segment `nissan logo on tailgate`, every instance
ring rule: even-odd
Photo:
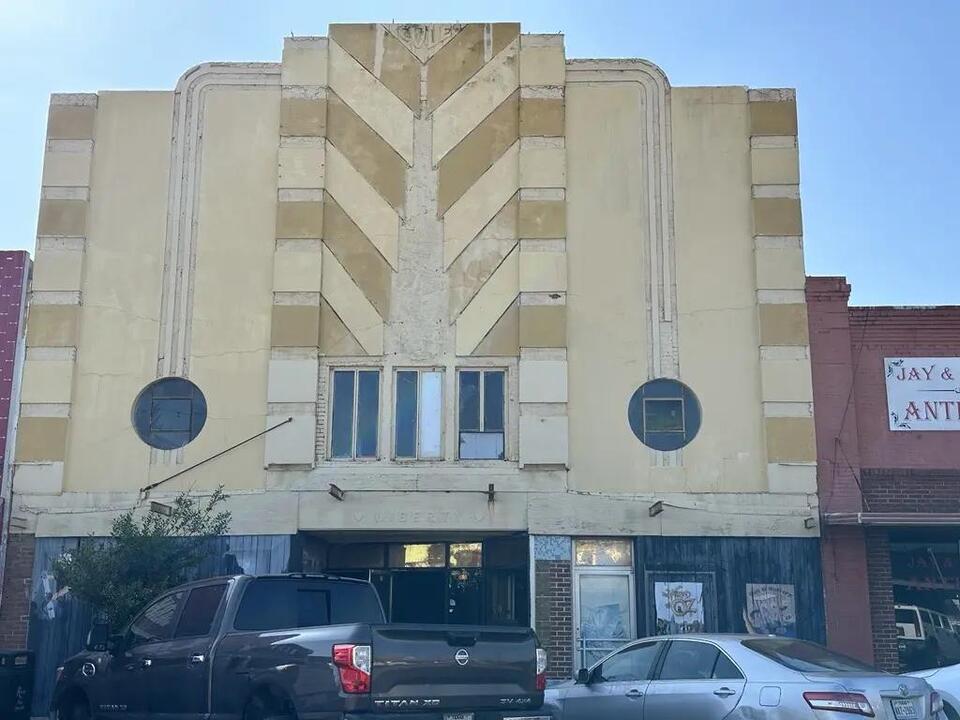
[[[468,652],[466,649],[460,648],[456,653],[454,657],[458,665],[462,666],[466,666],[469,662],[470,657]]]

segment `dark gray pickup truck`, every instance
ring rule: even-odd
[[[120,720],[499,720],[521,718],[550,720],[537,712],[543,703],[545,656],[529,628],[386,624],[377,593],[368,582],[323,575],[283,575],[275,576],[238,576],[197,582],[168,591],[144,609],[124,633],[105,641],[92,639],[90,648],[67,661],[59,670],[53,705],[55,720],[115,719]]]

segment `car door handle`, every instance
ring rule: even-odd
[[[203,664],[205,661],[205,655],[201,654],[196,654],[191,656],[189,661],[191,665]]]
[[[643,692],[636,689],[632,689],[625,694],[626,697],[633,699],[638,699],[643,697]]]
[[[714,694],[720,697],[728,697],[736,694],[736,691],[726,687],[722,687],[714,692]]]
[[[126,670],[131,671],[138,669],[142,669],[149,668],[152,664],[152,660],[147,658],[131,663],[127,664],[125,667]]]

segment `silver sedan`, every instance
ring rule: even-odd
[[[877,720],[945,720],[940,696],[921,678],[891,675],[807,641],[779,637],[717,634],[656,637],[635,641],[617,650],[589,669],[581,670],[576,681],[568,681],[548,688],[546,702],[556,720],[844,720],[862,717]]]

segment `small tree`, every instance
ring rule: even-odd
[[[53,570],[58,586],[69,589],[72,595],[90,604],[115,629],[126,625],[140,608],[163,591],[187,581],[206,555],[206,538],[226,534],[231,520],[230,512],[219,508],[227,498],[221,485],[211,496],[197,500],[184,491],[174,499],[168,513],[149,512],[138,517],[133,510],[127,511],[114,520],[109,538],[89,538],[81,542],[77,550],[63,556],[54,562]]]

